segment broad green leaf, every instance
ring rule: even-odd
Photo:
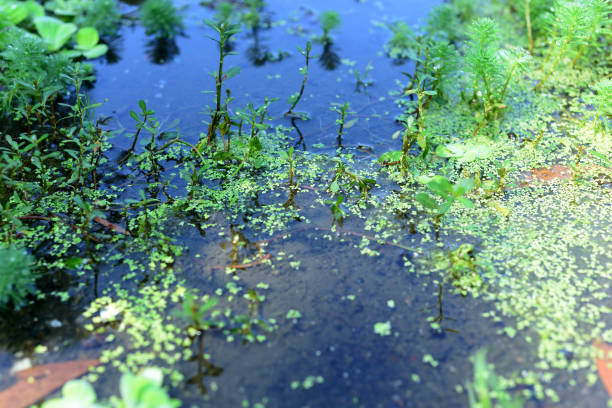
[[[425,193],[418,193],[415,197],[416,200],[422,205],[426,208],[430,209],[434,209],[438,208],[438,204],[437,203],[429,194]]]
[[[462,195],[466,193],[472,191],[475,186],[475,184],[474,179],[470,178],[469,179],[465,178],[459,181],[456,185],[454,190],[458,193],[460,188],[463,191],[458,195]]]
[[[452,205],[455,200],[453,197],[450,197],[450,198],[441,205],[440,205],[438,209],[438,213],[439,215],[443,215],[447,213],[450,209]]]
[[[235,67],[232,67],[224,73],[226,78],[227,79],[231,78],[239,74],[241,70],[242,69],[238,66],[233,66]]]
[[[9,1],[4,4],[0,5],[0,27],[8,25],[16,25],[28,17],[28,11],[24,4],[22,3],[13,2]]]
[[[108,51],[108,46],[105,44],[99,44],[89,50],[83,52],[83,56],[88,59],[93,59],[98,58],[103,55]]]
[[[40,5],[40,4],[33,0],[30,0],[24,3],[24,4],[28,11],[28,13],[29,17],[34,18],[44,16],[45,12],[44,11],[44,7]]]
[[[446,177],[442,176],[434,176],[426,185],[435,193],[445,198],[453,191],[453,186]]]
[[[470,200],[463,197],[458,197],[457,200],[466,208],[473,208],[475,204],[474,203],[474,202]]]
[[[68,40],[77,29],[76,25],[69,23],[64,23],[59,19],[47,16],[34,18],[34,24],[38,32],[42,38],[47,44],[50,51],[58,51]]]
[[[77,44],[75,48],[81,50],[89,50],[96,46],[99,41],[99,35],[97,30],[93,27],[83,27],[77,32],[76,36],[76,40]]]

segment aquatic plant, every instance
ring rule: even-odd
[[[472,382],[465,383],[468,394],[470,408],[522,408],[524,402],[522,398],[518,396],[514,397],[509,394],[504,378],[495,373],[493,364],[487,363],[486,358],[486,349],[481,349],[476,353],[470,359],[474,367],[474,378]]]
[[[181,405],[180,401],[169,397],[167,391],[162,387],[163,375],[160,369],[155,367],[146,367],[136,375],[127,372],[120,377],[120,397],[112,396],[108,403],[98,401],[94,390],[90,383],[84,380],[71,380],[62,387],[62,397],[45,401],[40,408],[167,408],[177,408]]]
[[[499,46],[500,39],[497,24],[490,18],[480,18],[471,24],[469,33],[470,41],[467,46],[465,60],[474,82],[474,99],[482,101],[483,110],[479,124],[474,131],[474,137],[488,121],[496,118],[501,111],[505,108],[504,104],[509,86],[519,73],[527,69],[529,60],[527,53],[519,48],[512,48],[502,51]]]
[[[0,248],[0,310],[10,306],[17,309],[24,305],[27,296],[37,291],[35,285],[36,276],[32,269],[33,269],[34,260],[32,256],[28,255],[25,249],[12,246]]]
[[[612,11],[612,3],[608,0],[591,0],[587,2],[587,16],[586,20],[588,31],[572,61],[572,67],[575,67],[578,62],[583,55],[590,50],[594,50],[599,49],[607,53],[605,45],[599,43],[599,37],[609,38],[611,32],[609,18]]]
[[[226,108],[228,104],[222,105],[221,101],[223,85],[224,81],[231,78],[240,72],[240,67],[236,66],[229,69],[224,69],[225,57],[235,54],[226,50],[226,45],[233,35],[237,34],[240,30],[239,26],[224,22],[217,22],[210,20],[205,20],[205,24],[207,25],[218,33],[219,39],[210,38],[219,45],[219,61],[218,70],[209,74],[215,79],[215,96],[216,104],[214,108],[208,107],[212,118],[208,124],[208,128],[206,140],[207,145],[211,146],[216,139],[216,133],[222,119],[227,116]]]
[[[117,0],[92,0],[83,2],[84,6],[80,13],[74,18],[74,24],[80,27],[94,27],[101,36],[112,36],[116,34],[121,22],[121,15]]]
[[[363,73],[357,68],[353,68],[353,73],[355,77],[356,81],[356,89],[359,90],[362,88],[366,88],[370,86],[375,82],[371,79],[370,75],[373,69],[372,61],[369,61],[365,67]]]
[[[323,33],[320,39],[323,43],[331,43],[332,39],[330,35],[331,31],[336,30],[340,27],[341,23],[341,18],[338,12],[329,10],[324,12],[319,16],[319,20]]]
[[[440,204],[430,194],[422,192],[417,194],[415,198],[423,207],[435,211],[435,217],[438,219],[447,213],[456,200],[466,208],[470,208],[474,207],[474,203],[463,196],[468,193],[474,188],[475,184],[473,179],[463,178],[453,185],[445,176],[435,176],[428,179],[424,178],[422,180],[429,190],[444,201]]]
[[[260,26],[262,18],[260,13],[263,8],[265,4],[263,0],[245,0],[246,11],[242,13],[241,19],[244,24],[250,29],[254,29]]]
[[[303,78],[300,89],[298,92],[291,95],[288,100],[290,104],[290,109],[284,114],[287,116],[294,114],[293,110],[301,98],[303,94],[307,80],[309,67],[310,54],[312,47],[311,41],[308,41],[304,49],[297,47],[298,51],[305,57],[305,66],[300,68],[300,72],[303,76]],[[297,114],[302,119],[308,118],[306,114]]]
[[[385,44],[384,48],[387,54],[393,59],[404,58],[417,59],[417,51],[415,46],[416,42],[416,35],[410,26],[402,21],[398,21],[386,26],[391,30],[393,37]]]
[[[94,27],[82,27],[76,34],[76,43],[75,50],[82,54],[86,59],[95,59],[105,54],[108,50],[108,46],[105,44],[99,44],[99,35],[97,31]]]
[[[349,111],[350,105],[349,101],[344,103],[345,104],[332,103],[330,110],[335,112],[339,114],[340,118],[336,119],[336,123],[339,127],[337,135],[337,148],[342,147],[342,137],[345,124],[346,114],[353,114],[356,112]]]
[[[281,150],[279,153],[280,158],[284,159],[288,163],[289,167],[288,172],[288,183],[290,187],[294,187],[294,175],[295,171],[294,154],[294,148],[292,145],[287,151]]]
[[[157,38],[172,38],[181,33],[184,29],[183,18],[173,4],[171,0],[146,0],[140,7],[140,16],[141,22],[145,29],[147,35],[151,35]]]
[[[612,120],[612,79],[608,78],[604,78],[598,82],[593,86],[594,94],[590,94],[585,98],[587,102],[593,106],[594,110],[591,115],[587,116],[587,118],[593,118],[593,126],[596,133],[601,131],[602,137],[608,129],[610,120]]]
[[[65,23],[56,18],[48,16],[34,18],[34,24],[38,32],[50,51],[58,51],[71,37],[73,33],[77,31],[77,26],[71,23]]]
[[[591,28],[596,26],[589,24],[591,15],[589,7],[585,3],[568,0],[556,0],[554,10],[554,23],[549,27],[550,45],[545,59],[540,70],[545,74],[535,87],[536,91],[543,86],[551,75],[555,72],[559,63],[568,53],[573,51],[584,43],[588,39]]]
[[[533,55],[536,40],[546,32],[546,28],[551,17],[550,13],[553,7],[554,0],[520,0],[522,1],[513,2],[511,7],[515,7],[517,15],[524,21],[529,46],[528,47],[530,54]]]
[[[53,95],[65,90],[71,83],[70,78],[76,66],[69,57],[60,53],[49,53],[47,46],[41,38],[17,27],[11,27],[4,32],[6,41],[12,45],[0,52],[0,65],[2,69],[0,76],[0,83],[4,89],[0,96],[3,115],[10,115],[17,120],[28,115],[27,106],[39,103],[44,107]],[[79,66],[81,70],[81,75],[85,76],[84,66]],[[55,23],[51,24],[57,27]]]

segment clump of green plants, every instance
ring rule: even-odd
[[[477,294],[482,285],[482,280],[477,271],[477,262],[474,256],[474,247],[470,244],[462,244],[454,250],[446,252],[438,252],[433,257],[433,268],[444,273],[443,283],[450,281],[454,287],[463,297],[470,293]]]
[[[147,0],[140,6],[140,17],[142,24],[145,28],[146,34],[158,38],[170,39],[180,34],[184,29],[183,18],[173,4],[171,0]]]
[[[33,270],[34,259],[24,249],[13,246],[0,248],[0,310],[9,306],[9,305],[17,309],[24,305],[27,296],[37,291],[35,285],[36,276]]]
[[[324,12],[319,16],[319,20],[323,33],[320,39],[322,43],[328,44],[332,42],[332,38],[330,35],[332,31],[336,30],[340,27],[341,23],[341,18],[338,12],[329,10]]]
[[[467,46],[465,61],[468,69],[472,76],[473,86],[474,91],[472,100],[478,103],[483,109],[479,119],[479,124],[474,131],[474,136],[488,122],[498,117],[500,112],[504,109],[507,93],[512,82],[519,74],[527,69],[530,60],[527,53],[519,48],[512,48],[505,50],[501,50],[499,44],[500,39],[497,24],[490,18],[479,18],[472,23],[468,33],[470,40]]]
[[[593,125],[595,133],[600,132],[603,136],[609,129],[609,123],[612,118],[612,79],[608,78],[604,78],[593,86],[594,94],[590,94],[586,99],[587,102],[593,106],[594,110],[591,116],[589,117],[593,119]]]
[[[439,219],[449,211],[453,204],[457,201],[462,204],[465,208],[470,208],[474,207],[474,203],[463,196],[474,189],[475,184],[473,179],[462,179],[453,185],[445,176],[435,176],[432,178],[424,181],[430,191],[443,200],[441,204],[433,197],[429,194],[424,192],[418,193],[415,197],[418,202],[426,208],[434,211],[436,220]]]
[[[255,29],[261,25],[262,21],[261,12],[265,4],[263,0],[245,0],[245,4],[246,8],[241,17],[243,23],[250,29]]]
[[[552,74],[556,72],[558,65],[569,53],[576,52],[578,48],[588,40],[591,26],[589,23],[592,15],[589,6],[582,2],[566,0],[557,0],[555,3],[554,23],[549,26],[549,37],[551,38],[547,54],[541,69],[544,75],[535,88],[537,90],[541,88]]]
[[[4,89],[1,95],[1,102],[3,115],[12,115],[15,120],[28,116],[28,105],[31,110],[35,105],[43,107],[47,106],[52,96],[65,90],[71,83],[71,77],[77,67],[69,57],[60,53],[49,53],[46,43],[39,37],[19,28],[11,27],[4,32],[7,44],[12,44],[0,51],[0,65],[2,69],[0,76],[0,84]],[[83,70],[86,67],[81,65],[79,69]],[[85,76],[82,70],[80,76]]]
[[[493,364],[487,363],[486,358],[486,350],[482,349],[470,358],[474,367],[474,377],[473,381],[466,384],[466,388],[468,393],[469,403],[471,408],[519,408],[523,407],[524,402],[522,398],[517,396],[512,396],[507,390],[507,386],[504,378],[495,373]]]
[[[49,400],[43,403],[41,408],[177,408],[181,405],[181,401],[169,397],[167,392],[163,387],[163,375],[160,369],[153,367],[146,367],[137,375],[127,373],[122,375],[120,381],[120,397],[112,396],[108,402],[99,401],[91,384],[84,380],[71,380],[62,387],[62,397]]]
[[[386,26],[392,31],[392,38],[385,44],[384,48],[388,55],[393,59],[404,58],[417,59],[417,54],[415,46],[416,42],[416,35],[413,29],[409,25],[402,21],[398,21]]]

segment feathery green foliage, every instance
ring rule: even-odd
[[[184,30],[183,19],[174,5],[171,0],[147,0],[140,6],[140,18],[142,23],[145,28],[147,35],[151,35],[157,38],[172,38],[179,34]]]
[[[467,46],[465,57],[466,66],[472,76],[474,94],[473,99],[480,102],[483,109],[483,115],[480,124],[473,133],[476,134],[486,122],[496,118],[505,106],[504,104],[509,87],[518,74],[526,70],[530,60],[528,54],[520,48],[512,48],[501,50],[499,44],[500,40],[496,23],[488,18],[481,18],[476,20],[471,24],[469,34],[470,40]]]
[[[330,35],[331,31],[336,30],[340,27],[341,23],[341,19],[340,15],[336,11],[329,10],[322,13],[319,17],[319,21],[323,30],[323,34],[321,38],[322,42],[327,43],[331,42],[331,38]]]

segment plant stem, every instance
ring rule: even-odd
[[[310,54],[311,48],[311,44],[309,41],[306,46],[305,53],[303,54],[305,57],[305,71],[303,79],[300,90],[297,97],[289,109],[285,114],[285,116],[290,115],[297,104],[301,98],[303,94],[307,80],[309,65]]]
[[[531,55],[533,55],[534,43],[532,29],[531,25],[530,10],[530,0],[525,0],[525,18],[526,22],[529,41],[529,51]]]

